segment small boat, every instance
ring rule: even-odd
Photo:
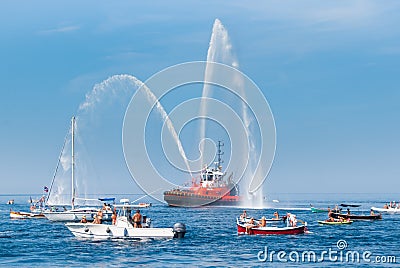
[[[275,226],[264,226],[266,227],[257,226],[259,221],[255,221],[255,227],[250,228],[246,228],[250,224],[246,221],[241,221],[238,217],[237,219],[237,231],[239,235],[245,234],[252,235],[293,235],[305,233],[307,230],[307,223],[304,223],[304,225],[294,226],[295,227],[289,226],[280,227],[273,225]]]
[[[10,211],[10,218],[13,219],[43,219],[46,217],[41,213],[34,213],[24,212]]]
[[[139,204],[133,206],[136,206],[138,208],[146,208],[151,207],[151,203],[138,203]]]
[[[354,222],[350,220],[338,221],[333,221],[323,220],[325,221],[318,220],[319,225],[320,224],[331,225],[335,225],[350,224]]]
[[[316,213],[327,213],[328,211],[328,209],[325,209],[312,207],[310,208],[311,210],[311,212]]]
[[[362,206],[359,204],[347,204],[343,203],[341,204],[340,205],[340,206],[345,207],[353,207],[354,208]]]
[[[381,212],[390,213],[394,214],[395,213],[400,213],[400,209],[399,207],[395,208],[382,208],[372,207],[370,208],[374,211]]]
[[[382,219],[382,215],[381,214],[371,215],[363,215],[347,214],[333,213],[332,216],[333,218],[337,218],[341,217],[346,219],[355,220],[377,220]]]
[[[186,232],[186,226],[182,223],[177,223],[171,228],[158,228],[152,227],[151,219],[143,216],[142,228],[135,228],[132,222],[131,211],[138,207],[135,205],[129,204],[129,200],[125,199],[120,200],[123,204],[113,206],[118,210],[118,214],[116,218],[115,224],[76,223],[66,223],[65,226],[71,231],[74,236],[82,238],[107,239],[132,239],[139,240],[143,239],[166,238],[183,238]]]
[[[9,205],[15,204],[14,203],[14,199],[10,199],[12,200],[8,200],[6,204]]]
[[[329,209],[327,208],[328,209],[322,208],[316,208],[311,205],[310,204],[310,209],[312,213],[328,213]],[[330,210],[333,212],[335,212],[339,213],[341,209],[337,208],[337,205],[336,208]]]
[[[13,219],[44,219],[45,217],[43,213],[45,209],[44,204],[45,197],[44,195],[39,199],[34,202],[31,197],[30,200],[30,212],[18,211],[14,211],[10,210],[10,218]]]

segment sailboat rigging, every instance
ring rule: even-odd
[[[82,219],[82,217],[86,217],[87,220],[93,220],[96,216],[98,211],[102,209],[103,215],[103,220],[111,221],[112,211],[109,207],[104,208],[88,207],[79,207],[75,205],[75,200],[82,199],[77,197],[76,193],[75,180],[75,135],[76,119],[74,115],[71,120],[71,182],[71,198],[70,203],[72,209],[68,210],[64,207],[64,211],[59,211],[55,205],[50,204],[49,200],[56,176],[61,160],[64,149],[66,144],[67,138],[65,139],[62,151],[60,155],[50,188],[49,193],[47,199],[46,205],[51,207],[51,209],[44,212],[45,217],[52,221],[78,221]],[[102,199],[97,199],[98,203],[102,201]]]

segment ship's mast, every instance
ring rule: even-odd
[[[221,149],[224,145],[225,144],[221,141],[218,141],[217,159],[217,161],[215,163],[215,168],[217,171],[223,162],[222,157],[222,156],[224,153]]]
[[[71,159],[71,174],[72,172],[71,179],[72,183],[71,188],[72,186],[71,199],[72,197],[71,201],[72,209],[74,209],[75,188],[74,175],[75,164],[74,157],[74,137],[75,121],[75,117],[73,116],[71,120],[71,146],[72,144],[71,152],[72,150]]]

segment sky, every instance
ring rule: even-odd
[[[40,193],[44,185],[50,184],[72,115],[79,113],[79,107],[96,85],[115,75],[128,74],[144,81],[162,69],[181,62],[206,60],[211,31],[215,19],[219,18],[227,30],[241,70],[257,84],[268,101],[275,119],[277,138],[275,161],[263,186],[264,194],[275,193],[399,193],[400,185],[400,88],[400,22],[398,1],[305,1],[206,1],[121,1],[117,3],[104,1],[2,1],[0,12],[0,125],[0,176],[2,183],[0,194]],[[126,107],[122,105],[115,110],[102,105],[96,112],[97,116],[87,128],[87,137],[94,137],[92,143],[98,144],[94,132],[103,135],[108,139],[96,137],[100,141],[108,141],[88,153],[98,175],[103,178],[103,184],[92,188],[92,193],[142,193],[131,178],[123,159],[121,139],[119,132],[122,127],[121,115]],[[100,126],[104,118],[108,118],[118,132],[109,132]],[[114,161],[110,168],[106,168],[108,161]],[[130,100],[126,96],[122,103]]]

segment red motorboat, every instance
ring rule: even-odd
[[[274,225],[266,226],[264,227],[258,226],[258,221],[255,221],[254,227],[248,227],[251,225],[246,221],[247,222],[241,221],[238,217],[237,222],[237,226],[238,234],[240,235],[244,234],[253,235],[291,235],[302,234],[306,232],[307,230],[307,223],[304,223],[304,225],[294,226],[287,226],[281,227]]]

